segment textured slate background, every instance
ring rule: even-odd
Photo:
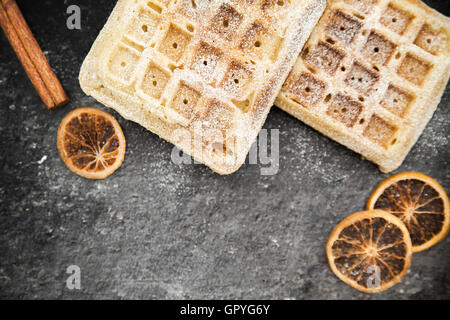
[[[336,224],[351,213],[363,209],[372,189],[386,177],[372,164],[274,107],[264,128],[280,130],[280,172],[274,176],[261,176],[259,165],[247,165],[231,176],[221,177],[202,166],[177,166],[170,161],[172,146],[134,123],[126,121],[112,111],[122,125],[128,144],[126,159],[121,169],[105,181],[87,181],[69,172],[59,158],[56,146],[56,133],[60,120],[71,110],[83,105],[105,108],[81,92],[77,78],[82,61],[115,4],[114,0],[18,1],[32,29],[71,98],[70,105],[55,111],[46,111],[2,34],[0,42],[0,298],[184,298],[377,299],[450,298],[450,237],[428,251],[414,255],[411,270],[400,284],[382,294],[370,295],[357,292],[337,279],[328,268],[324,247],[329,234]],[[433,119],[399,171],[417,170],[435,177],[450,192],[450,92],[448,89]],[[82,7],[82,31],[71,31],[66,28],[66,9],[71,3]],[[73,292],[65,288],[66,268],[73,264],[81,266],[82,290]],[[425,1],[450,16],[450,1]]]

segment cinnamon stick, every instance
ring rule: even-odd
[[[15,0],[0,0],[0,24],[5,34],[18,57],[33,85],[47,108],[50,109],[64,105],[68,102],[68,98],[61,84],[51,68],[45,56],[27,24]]]

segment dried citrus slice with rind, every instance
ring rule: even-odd
[[[405,224],[409,231],[413,246],[413,252],[419,252],[427,249],[439,242],[448,234],[450,226],[450,208],[448,196],[440,184],[432,178],[421,173],[415,172],[406,172],[392,176],[381,183],[372,194],[367,205],[368,209],[381,209],[391,213],[400,218]]]
[[[63,161],[71,171],[83,177],[90,179],[105,179],[117,170],[122,164],[124,159],[126,148],[126,141],[122,130],[116,119],[108,113],[96,108],[87,107],[83,107],[70,112],[62,121],[59,128],[57,139],[57,144],[60,155]]]
[[[384,291],[399,282],[404,276],[410,267],[412,252],[412,246],[409,234],[407,229],[400,219],[382,210],[372,210],[356,213],[348,217],[338,224],[331,234],[326,247],[330,267],[337,277],[354,288],[363,292],[372,293]]]

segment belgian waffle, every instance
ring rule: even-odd
[[[226,1],[202,0],[119,0],[108,21],[98,37],[83,64],[80,75],[81,86],[84,91],[106,105],[115,109],[123,116],[140,124],[181,149],[220,174],[228,174],[237,170],[244,162],[251,145],[256,138],[281,87],[306,41],[325,8],[325,0],[230,0]]]
[[[332,139],[359,153],[369,160],[379,165],[383,172],[392,171],[399,167],[431,118],[440,100],[450,75],[450,19],[444,16],[417,0],[334,0],[330,2],[297,61],[276,102],[278,106]]]

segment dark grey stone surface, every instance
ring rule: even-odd
[[[85,105],[107,109],[81,92],[77,78],[81,63],[114,5],[114,0],[18,1],[32,29],[71,98],[69,106],[53,111],[46,111],[2,34],[0,42],[0,298],[188,298],[373,299],[450,298],[450,237],[428,251],[414,255],[410,271],[401,283],[381,294],[371,295],[360,293],[338,280],[328,267],[324,248],[330,232],[337,223],[351,213],[362,210],[373,188],[386,177],[372,164],[274,107],[264,128],[280,130],[280,172],[274,176],[260,176],[260,165],[247,165],[233,175],[222,177],[201,166],[177,166],[170,161],[172,146],[136,124],[125,120],[109,109],[118,119],[127,138],[128,148],[124,164],[113,176],[103,181],[89,181],[72,174],[60,160],[56,145],[57,128],[61,119],[72,109]],[[450,90],[447,90],[433,119],[399,171],[413,170],[432,175],[450,192]],[[82,7],[82,31],[71,31],[66,28],[66,9],[71,3]],[[81,291],[71,291],[65,287],[66,269],[70,265],[79,265],[82,273]],[[449,1],[426,1],[449,16]]]

